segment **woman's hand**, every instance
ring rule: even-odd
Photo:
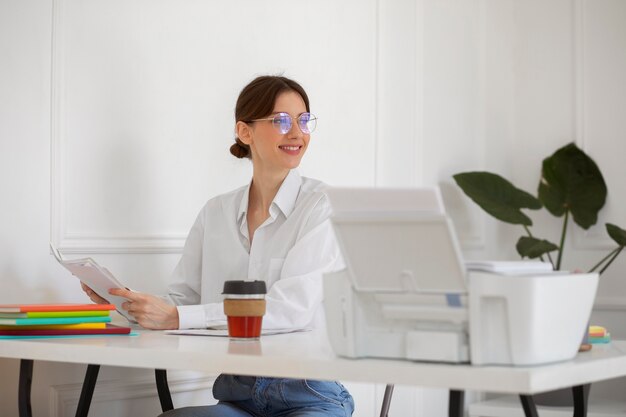
[[[122,297],[130,300],[122,303],[122,308],[130,313],[137,321],[141,326],[147,329],[163,330],[168,329],[178,329],[179,325],[178,311],[175,306],[171,305],[161,298],[153,295],[134,292],[129,290],[116,288],[109,290],[109,294]]]
[[[81,281],[81,287],[82,289],[93,302],[97,304],[109,304],[109,302],[105,299],[101,297],[94,291],[89,287],[83,283]]]

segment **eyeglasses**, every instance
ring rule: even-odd
[[[286,112],[280,112],[272,117],[251,120],[245,122],[248,123],[259,121],[271,121],[273,126],[282,134],[287,134],[292,128],[292,120],[295,119],[301,131],[305,134],[310,134],[316,129],[317,119],[312,113],[305,112],[294,118]]]

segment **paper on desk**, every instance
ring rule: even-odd
[[[216,337],[228,337],[228,333],[227,329],[223,328],[209,328],[207,329],[193,329],[175,330],[171,330],[165,331],[166,334],[177,335],[211,336]],[[265,336],[290,333],[303,332],[311,331],[312,329],[305,328],[303,329],[263,329],[261,335]]]

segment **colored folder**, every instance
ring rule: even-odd
[[[39,318],[28,318],[6,319],[0,319],[0,325],[9,325],[20,326],[39,325],[66,324],[85,323],[97,323],[102,322],[106,323],[111,321],[111,317],[61,317]]]
[[[45,325],[16,326],[0,325],[0,330],[26,330],[24,329],[32,330],[39,329],[43,330],[52,329],[102,329],[106,328],[107,324],[105,323],[79,323],[75,324],[67,324]]]
[[[590,326],[589,329],[589,336],[592,337],[602,337],[606,336],[607,332],[607,329],[601,326]]]
[[[128,337],[137,336],[140,334],[136,332],[131,332],[128,334],[105,334],[83,335],[61,335],[39,336],[15,335],[0,335],[0,340],[29,340],[52,339],[68,339],[91,338],[116,337]]]
[[[106,310],[115,310],[115,306],[110,304],[26,304],[22,305],[18,304],[0,304],[0,313],[15,313],[38,312],[67,311],[83,311]]]
[[[49,311],[35,312],[13,313],[0,313],[0,318],[32,318],[55,317],[79,317],[110,316],[110,310],[93,310],[91,311]]]
[[[122,327],[108,324],[105,328],[99,329],[32,329],[28,328],[24,329],[0,330],[0,335],[7,336],[41,336],[64,335],[113,334],[129,334],[131,330],[129,327]]]

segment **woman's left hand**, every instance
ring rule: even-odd
[[[122,297],[128,300],[122,304],[122,308],[128,311],[137,321],[141,326],[147,329],[161,330],[170,329],[178,329],[179,325],[178,311],[175,306],[171,305],[161,298],[153,295],[140,293],[124,289],[115,288],[109,290],[109,294]]]

